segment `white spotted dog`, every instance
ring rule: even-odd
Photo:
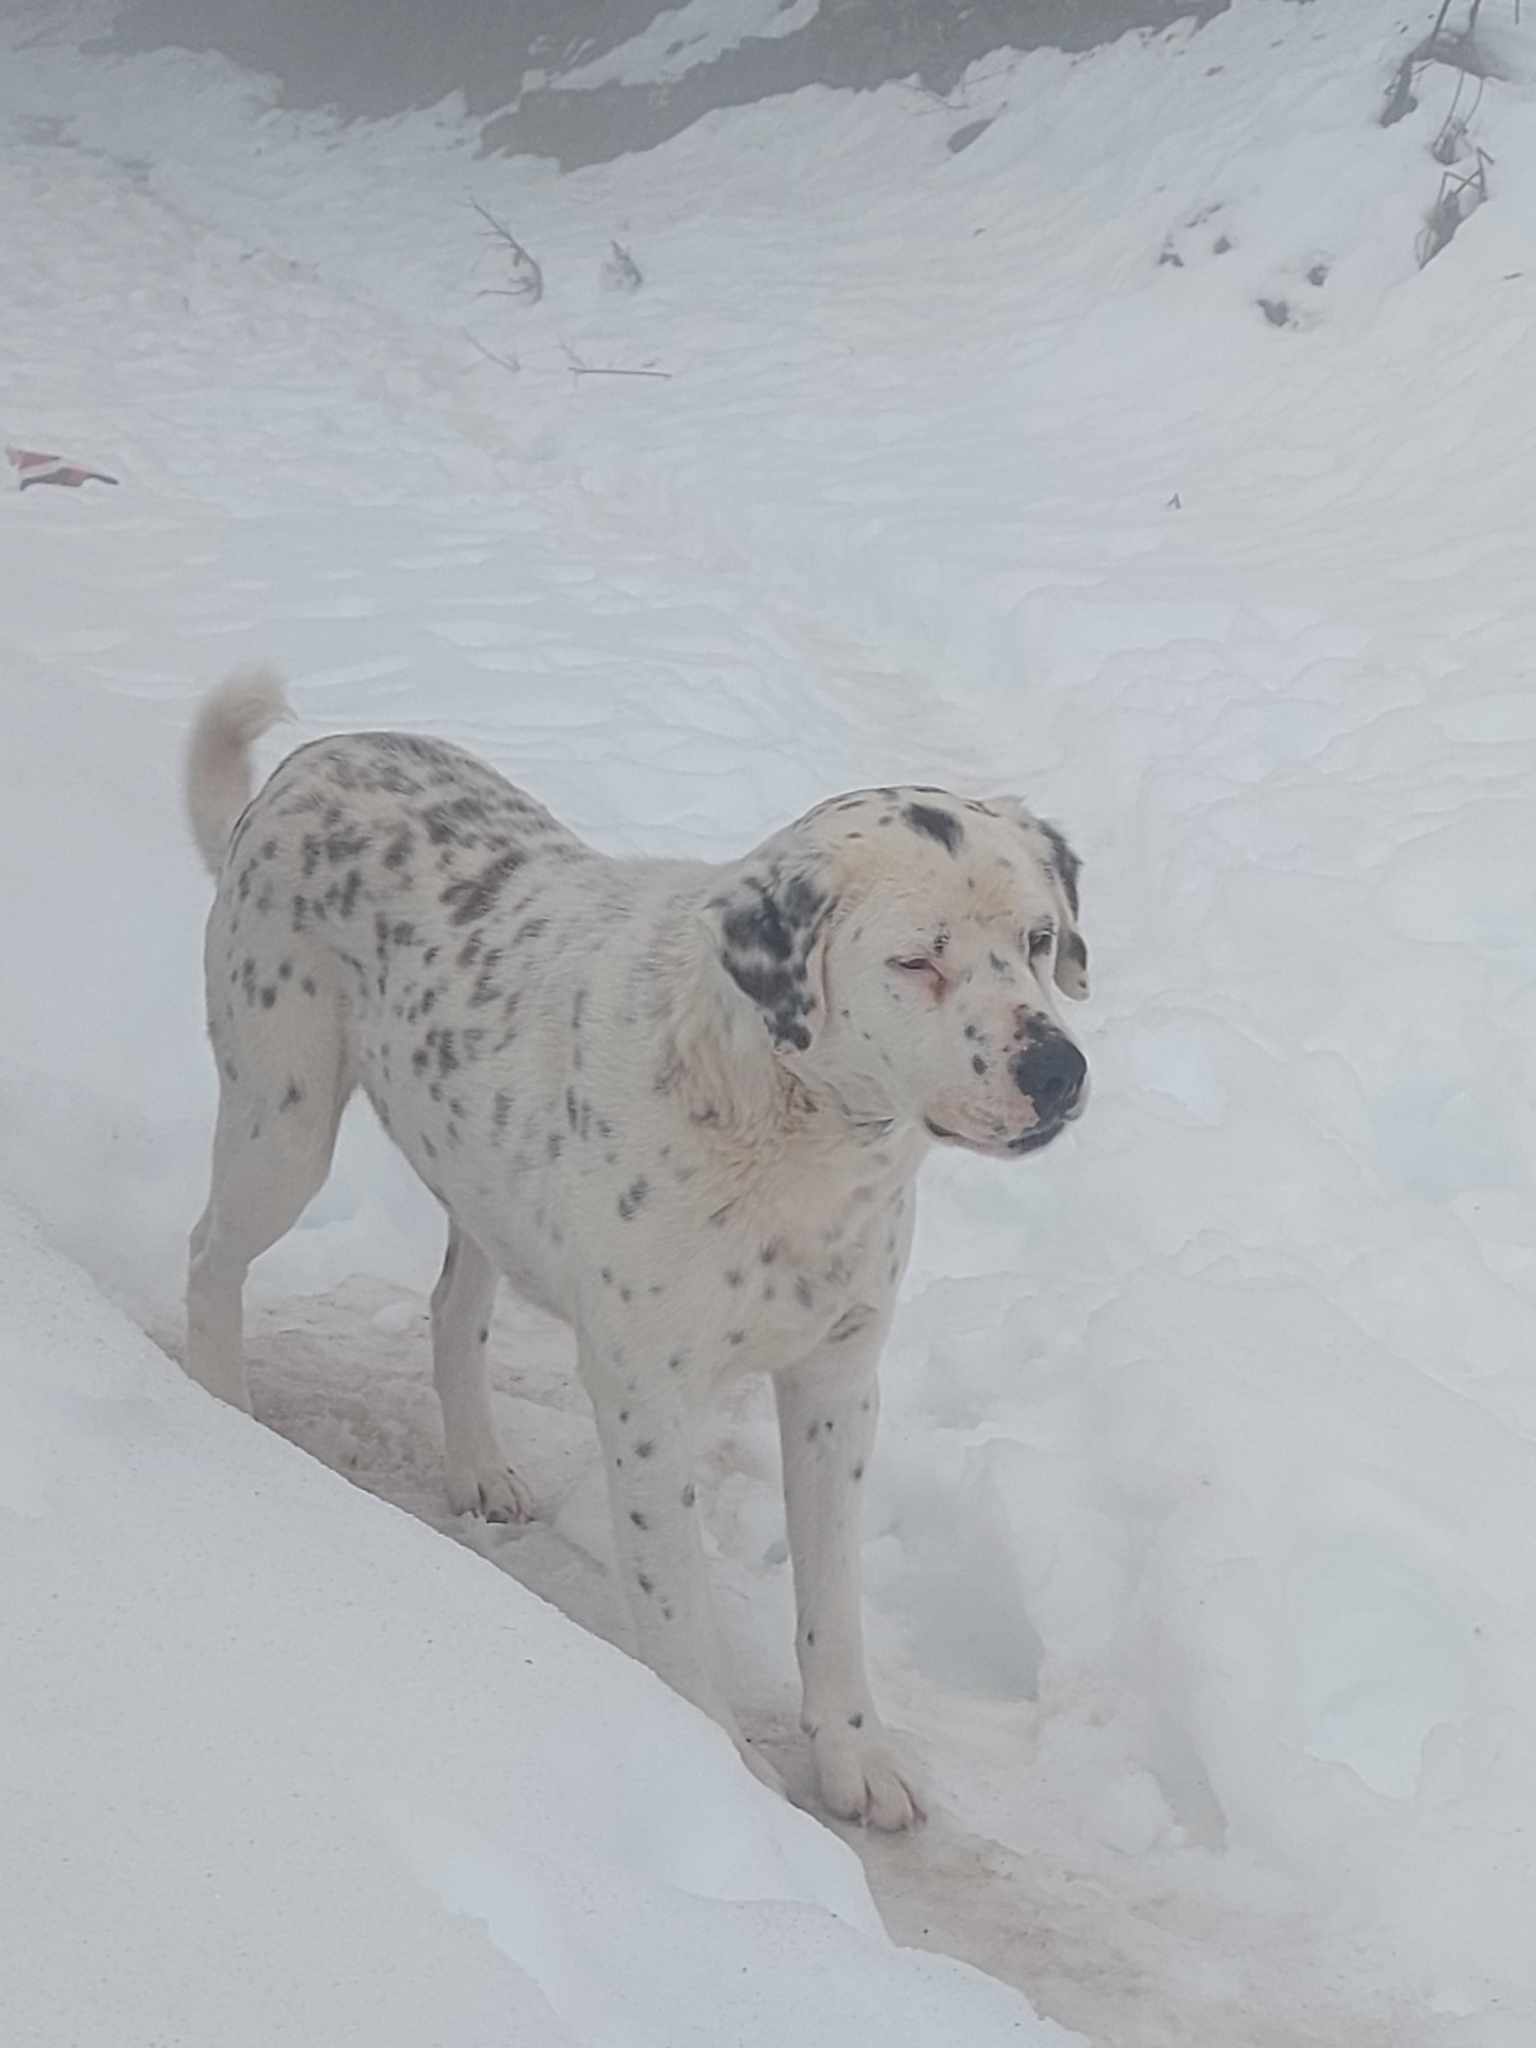
[[[875,789],[825,801],[736,862],[613,860],[588,847],[534,800],[457,746],[402,733],[347,733],[298,747],[251,800],[250,745],[286,711],[280,682],[260,669],[232,677],[201,707],[189,743],[186,797],[196,839],[218,883],[206,937],[207,1022],[222,1085],[208,1206],[190,1242],[187,1370],[211,1392],[247,1408],[240,1298],[249,1263],[289,1229],[326,1179],[341,1110],[356,1086],[448,1215],[447,1253],[430,1309],[452,1507],[504,1521],[526,1516],[530,1502],[498,1445],[485,1374],[486,1330],[498,1279],[571,1324],[600,1435],[621,1572],[643,1660],[728,1729],[759,1777],[776,1776],[742,1741],[721,1686],[695,1502],[694,1445],[701,1410],[729,1375],[770,1372],[779,1412],[804,1711],[822,1801],[834,1814],[891,1829],[913,1824],[922,1810],[871,1701],[862,1647],[859,1492],[876,1433],[878,1359],[909,1250],[916,1171],[934,1141],[1009,1160],[1046,1146],[1085,1105],[1085,1060],[1054,1015],[1053,992],[1086,993],[1086,951],[1077,927],[1077,860],[1061,836],[1010,796],[979,802],[920,787]]]

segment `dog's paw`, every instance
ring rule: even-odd
[[[472,1514],[492,1523],[523,1523],[533,1518],[533,1501],[527,1489],[510,1466],[487,1465],[476,1469],[447,1472],[447,1488],[450,1505],[455,1514]]]
[[[811,1737],[820,1802],[837,1818],[886,1831],[908,1830],[920,1825],[926,1817],[912,1772],[898,1758],[883,1728],[871,1716],[853,1726],[853,1717],[820,1725]]]

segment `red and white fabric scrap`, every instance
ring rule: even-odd
[[[101,471],[73,463],[58,455],[8,445],[5,449],[6,459],[18,476],[18,488],[23,491],[33,484],[49,484],[76,489],[90,480],[116,486],[118,479]]]

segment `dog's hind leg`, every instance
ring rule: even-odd
[[[532,1511],[528,1493],[502,1454],[491,1410],[486,1359],[489,1322],[499,1275],[481,1247],[451,1220],[444,1266],[431,1298],[434,1375],[443,1416],[447,1490],[454,1513],[477,1512],[489,1521],[516,1522],[528,1519]]]
[[[351,1091],[340,1016],[321,999],[302,998],[288,982],[272,1005],[306,1003],[302,1030],[292,1016],[262,1017],[240,1030],[226,1010],[225,1027],[214,1037],[222,1081],[208,1205],[191,1235],[188,1279],[186,1371],[219,1398],[250,1412],[242,1345],[242,1291],[250,1263],[286,1233],[327,1178],[342,1110]]]

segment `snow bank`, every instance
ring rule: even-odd
[[[894,1949],[882,1933],[854,1858],[827,1833],[755,1784],[721,1734],[646,1673],[483,1565],[206,1398],[9,1209],[0,1214],[0,1517],[8,1579],[0,1634],[2,1794],[0,1999],[8,2048],[141,2048],[153,2043],[292,2043],[639,2048],[858,2041],[1067,2043],[1012,1992],[959,1965]]]

